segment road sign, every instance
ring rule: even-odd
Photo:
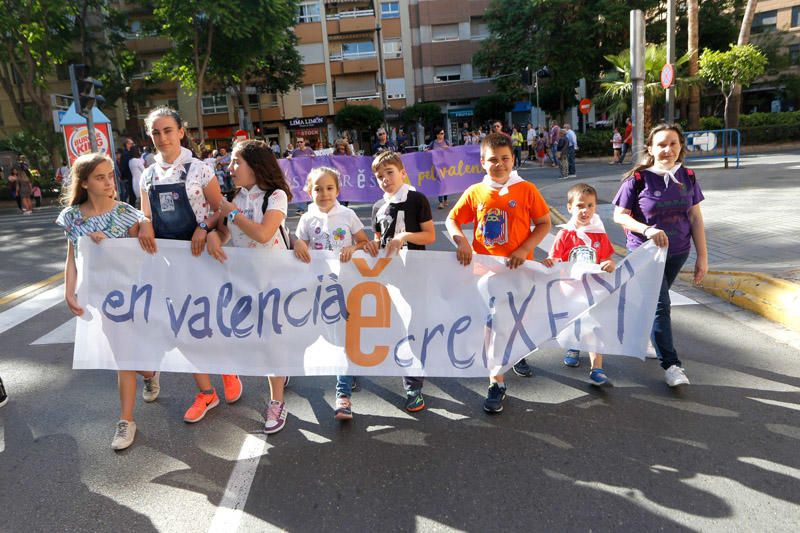
[[[662,88],[667,89],[673,85],[675,78],[674,66],[668,63],[664,65],[661,71],[660,78]]]
[[[583,98],[579,103],[579,110],[582,114],[587,115],[588,115],[591,109],[591,100],[587,98]]]
[[[249,138],[248,133],[244,130],[239,129],[241,130],[236,131],[234,135],[235,141],[239,142],[242,141],[246,140]]]
[[[717,142],[717,135],[711,132],[688,134],[686,139],[688,148],[692,151],[696,150],[705,151],[710,151],[716,148]]]

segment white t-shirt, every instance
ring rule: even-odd
[[[140,157],[134,157],[129,160],[129,168],[131,172],[132,176],[132,182],[134,191],[137,199],[141,197],[140,184],[140,179],[143,172],[145,168],[144,164],[144,160]]]
[[[263,220],[262,206],[267,192],[255,185],[249,190],[242,187],[232,201],[243,216],[259,225]],[[231,233],[231,244],[236,247],[280,249],[287,249],[279,227],[273,236],[265,243],[260,243],[250,238],[235,224],[230,223],[228,227]],[[286,194],[283,190],[277,189],[266,199],[267,203],[266,211],[273,210],[278,210],[286,217],[288,209],[288,199]],[[280,225],[283,226],[283,220]]]
[[[200,160],[193,157],[191,151],[182,147],[180,156],[171,164],[165,163],[160,153],[155,156],[155,164],[149,167],[141,180],[140,188],[142,195],[147,195],[149,188],[146,176],[152,172],[153,176],[152,184],[158,185],[175,183],[179,182],[186,163],[191,163],[185,183],[186,190],[189,201],[198,223],[205,221],[209,216],[211,209],[205,197],[203,189],[207,186],[212,179],[216,179],[210,168]]]
[[[215,157],[209,157],[203,160],[204,163],[208,164],[211,168],[212,170],[216,170],[216,167],[217,161]]]
[[[353,236],[365,227],[355,212],[351,209],[342,205],[337,202],[328,213],[322,213],[315,204],[310,204],[306,213],[301,216],[296,231],[296,237],[309,242],[309,250],[337,250],[353,244]]]

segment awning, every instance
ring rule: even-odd
[[[329,5],[341,4],[350,3],[362,3],[365,1],[363,0],[324,0],[324,4]]]
[[[460,109],[452,110],[448,111],[448,115],[452,118],[463,118],[470,117],[474,116],[474,110],[471,108],[467,109]]]
[[[341,41],[345,40],[350,41],[361,39],[367,39],[372,40],[375,32],[373,31],[361,31],[363,32],[344,33],[332,34],[328,36],[328,41]]]
[[[530,102],[516,102],[512,110],[512,113],[530,112],[532,105]]]

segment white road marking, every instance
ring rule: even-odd
[[[787,408],[787,409],[800,411],[800,404],[794,403],[784,402],[762,398],[752,397],[746,397],[749,399],[760,402],[765,404],[774,406]]]
[[[448,419],[453,420],[460,420],[467,419],[470,417],[452,412],[445,409],[439,408],[428,408],[428,411],[441,416]]]
[[[4,425],[0,424],[0,453],[4,452],[5,447],[4,436]]]
[[[256,435],[248,434],[245,438],[236,463],[229,479],[221,502],[215,513],[208,532],[219,533],[233,533],[239,528],[243,512],[260,459],[268,448],[265,435]]]
[[[787,465],[777,463],[764,459],[752,457],[741,457],[737,459],[742,462],[762,469],[774,473],[791,477],[797,480],[800,480],[800,470]]]
[[[64,295],[64,285],[61,284],[15,306],[0,314],[0,334],[9,330],[63,301]]]

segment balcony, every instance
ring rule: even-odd
[[[335,56],[331,56],[330,61],[331,75],[352,74],[370,72],[376,72],[379,70],[376,52],[369,54],[362,54],[358,57],[344,56],[339,55]]]
[[[376,18],[373,9],[363,9],[361,10],[347,11],[326,15],[326,22],[328,35],[344,33],[352,33],[370,31],[374,31],[376,27]]]

